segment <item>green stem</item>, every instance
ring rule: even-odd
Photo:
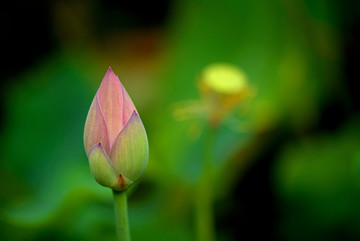
[[[131,240],[130,236],[129,225],[128,217],[127,204],[127,197],[126,190],[122,191],[114,191],[113,189],[114,199],[115,218],[116,224],[116,229],[118,241],[129,241]]]
[[[199,184],[196,196],[196,221],[197,233],[198,241],[214,241],[215,239],[214,223],[213,204],[213,193],[212,188],[209,183],[210,176],[203,176],[203,177]]]
[[[214,128],[208,128],[207,132],[204,149],[203,171],[197,190],[195,197],[196,199],[195,207],[196,211],[196,223],[197,235],[198,241],[216,241],[215,234],[214,221],[213,204],[214,200],[213,191],[213,159],[212,154],[214,139]]]

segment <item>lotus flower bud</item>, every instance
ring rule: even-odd
[[[109,68],[91,104],[87,117],[84,130],[84,145],[89,161],[91,171],[95,179],[100,184],[118,191],[124,190],[139,179],[147,165],[149,152],[146,132],[138,113],[133,103],[119,79],[110,68]]]

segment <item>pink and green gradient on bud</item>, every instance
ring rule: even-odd
[[[145,129],[134,105],[128,94],[119,79],[110,68],[109,68],[91,104],[87,117],[84,130],[84,145],[89,161],[91,172],[98,183],[104,186],[109,187],[117,191],[124,190],[139,179],[147,166],[149,153],[147,136]]]

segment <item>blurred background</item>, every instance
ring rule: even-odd
[[[110,190],[97,184],[91,175],[83,144],[83,128],[90,104],[108,67],[117,74],[137,107],[148,134],[150,149],[149,165],[141,180],[129,190],[129,211],[132,239],[136,241],[149,240],[206,240],[199,233],[199,207],[208,206],[212,240],[310,240],[360,240],[360,126],[358,85],[359,75],[360,5],[358,1],[294,0],[257,1],[245,0],[202,1],[178,0],[145,1],[141,3],[134,1],[88,0],[60,1],[8,1],[0,10],[1,41],[0,144],[0,240],[115,240],[115,232],[112,195]],[[204,68],[214,63],[230,64],[244,71],[251,94],[231,108],[216,127],[209,127],[204,105],[207,100],[199,87]],[[203,182],[204,160],[211,158],[211,182]],[[203,190],[208,190],[210,201],[199,198]]]

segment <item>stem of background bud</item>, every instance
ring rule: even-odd
[[[195,197],[196,221],[197,241],[216,241],[215,234],[214,219],[213,204],[214,200],[213,191],[213,158],[212,153],[214,146],[214,135],[215,129],[209,126],[205,131],[205,137],[204,154],[202,175],[197,188]]]
[[[127,201],[127,197],[126,190],[122,191],[115,191],[113,190],[114,199],[115,219],[116,225],[116,229],[118,241],[130,241],[129,221],[128,220]]]

